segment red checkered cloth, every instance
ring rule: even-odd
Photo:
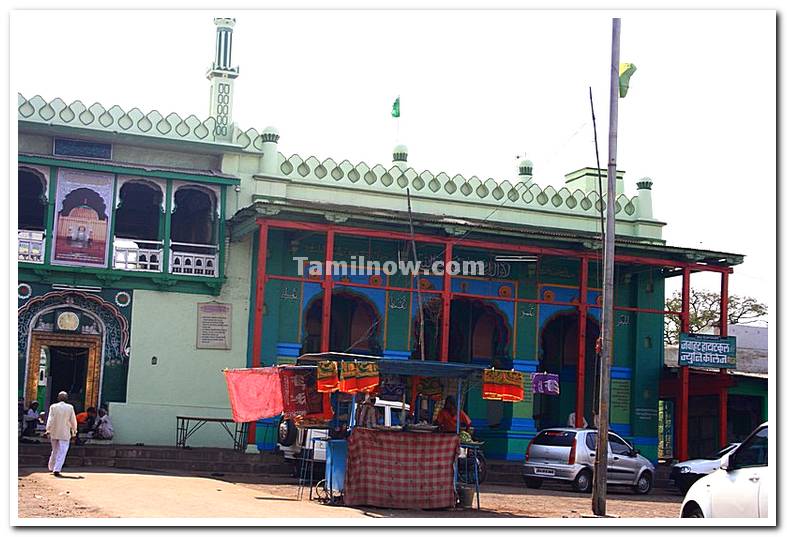
[[[431,508],[446,508],[455,506],[456,499],[453,485],[454,465],[459,453],[459,437],[452,434],[395,432],[355,428],[349,438],[344,498],[345,505],[365,505],[388,508],[420,509]]]

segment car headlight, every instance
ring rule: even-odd
[[[689,473],[691,472],[691,468],[689,467],[683,466],[685,467],[679,467],[679,473],[683,474],[685,473]]]

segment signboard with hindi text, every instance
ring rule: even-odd
[[[232,305],[218,302],[198,303],[197,334],[196,348],[201,349],[207,349],[230,350],[232,334],[231,328],[232,322]]]
[[[679,341],[679,365],[710,368],[723,368],[734,369],[736,365],[736,340],[734,336],[726,337],[702,334],[689,334],[681,333]]]

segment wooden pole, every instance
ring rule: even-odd
[[[620,33],[620,18],[613,18],[612,33],[612,49],[610,71],[610,101],[609,152],[606,205],[606,221],[607,225],[604,248],[604,276],[602,314],[602,346],[600,360],[600,374],[598,420],[598,434],[592,500],[593,513],[598,516],[606,516],[607,474],[610,382],[611,366],[613,355],[613,336],[614,322],[613,315],[614,293],[615,229],[615,195],[618,111]]]

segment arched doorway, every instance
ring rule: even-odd
[[[218,251],[217,238],[218,217],[216,209],[217,205],[216,195],[213,191],[199,186],[189,185],[177,188],[174,197],[174,208],[171,218],[170,244],[172,252],[170,264],[173,273],[193,274],[213,276],[217,274]]]
[[[569,414],[576,409],[576,392],[578,352],[578,338],[579,316],[576,312],[557,314],[546,322],[540,334],[539,343],[540,354],[539,359],[539,370],[560,375],[560,396],[555,396],[540,394],[534,395],[534,418],[539,429],[551,427],[566,426]],[[585,391],[583,413],[588,424],[592,426],[592,417],[595,406],[594,402],[597,398],[597,359],[595,351],[595,343],[600,333],[599,325],[595,319],[588,317],[586,324],[585,351]]]
[[[115,212],[114,247],[114,267],[129,270],[147,270],[160,271],[163,254],[160,232],[163,226],[162,191],[155,183],[139,180],[131,180],[122,185],[119,192],[119,204]]]
[[[424,349],[423,356],[425,360],[441,360],[440,351],[442,328],[441,318],[442,308],[442,300],[439,298],[428,299],[428,297],[422,297],[423,303],[423,316],[425,320],[423,331],[423,345]],[[417,297],[413,295],[413,303],[415,308],[415,313],[412,332],[412,358],[421,360],[421,317],[418,306]]]
[[[19,168],[18,173],[18,229],[32,231],[44,231],[46,224],[46,210],[47,206],[46,191],[46,181],[39,172],[26,168]]]
[[[379,337],[382,332],[381,319],[374,305],[366,298],[357,294],[346,291],[332,293],[331,300],[331,309],[329,350],[336,352],[348,352],[378,356],[382,355],[382,348]],[[306,307],[302,352],[307,353],[320,352],[321,346],[321,338],[323,301],[322,297],[317,297]]]
[[[468,363],[474,360],[489,360],[491,366],[501,368],[507,368],[511,367],[508,346],[510,339],[510,332],[504,315],[492,304],[476,299],[459,298],[451,301],[449,343],[449,361]]]

